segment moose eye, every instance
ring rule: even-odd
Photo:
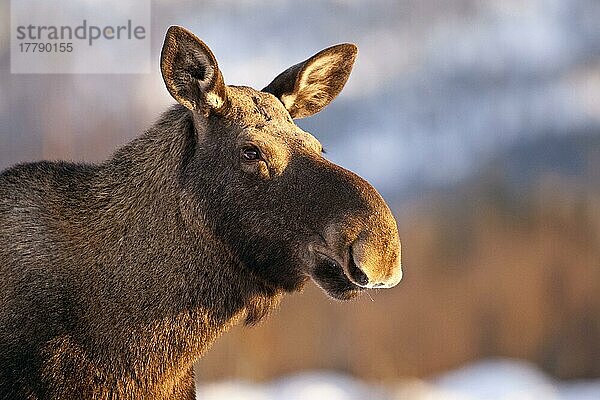
[[[258,148],[254,146],[247,146],[242,149],[242,156],[245,162],[246,161],[256,161],[261,159],[261,154]]]

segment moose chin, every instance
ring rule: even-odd
[[[299,128],[292,120],[316,114],[339,94],[350,74],[358,50],[348,43],[330,47],[282,72],[262,90],[226,85],[211,49],[185,28],[174,26],[168,29],[161,55],[161,69],[166,87],[178,104],[167,110],[151,128],[98,165],[64,162],[40,162],[17,165],[0,174],[0,399],[195,399],[193,365],[220,334],[239,321],[254,324],[270,312],[284,293],[296,291],[311,280],[333,299],[348,300],[371,288],[391,288],[401,280],[401,252],[396,221],[383,199],[367,181],[324,158],[322,146],[316,138]]]

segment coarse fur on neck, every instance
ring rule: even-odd
[[[179,180],[187,159],[194,150],[196,135],[190,111],[181,106],[173,106],[145,134],[119,150],[111,159],[90,172],[95,176],[87,182],[80,181],[88,190],[72,192],[90,207],[73,210],[63,227],[64,236],[73,240],[74,257],[82,259],[76,291],[82,300],[80,317],[88,320],[90,331],[97,334],[91,338],[59,337],[46,351],[57,354],[55,365],[45,366],[55,374],[63,370],[69,359],[59,357],[75,348],[87,353],[99,379],[106,380],[128,377],[122,382],[138,382],[139,390],[153,392],[165,382],[177,382],[220,334],[242,319],[248,324],[255,324],[278,304],[282,292],[255,277],[201,218],[190,219],[199,215],[181,191]],[[105,370],[98,370],[103,360],[93,359],[106,354],[122,354],[121,360],[106,360]],[[153,244],[142,254],[129,250],[144,247],[144,243]],[[71,366],[85,369],[81,364]],[[111,326],[111,333],[103,330]],[[125,392],[133,389],[124,387]]]

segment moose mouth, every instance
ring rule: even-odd
[[[346,270],[342,266],[336,259],[320,252],[315,252],[316,262],[314,267],[311,272],[311,276],[314,281],[320,287],[331,297],[338,300],[349,300],[354,298],[365,289],[352,281],[347,274]],[[351,255],[348,259],[348,271],[354,275],[358,272],[360,280],[362,273],[354,263],[353,257]]]

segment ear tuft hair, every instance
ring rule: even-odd
[[[347,43],[333,46],[321,51],[310,58],[289,68],[276,77],[263,91],[268,92],[278,97],[293,118],[303,118],[317,113],[332,101],[342,90],[350,75],[358,50],[354,44]]]
[[[167,31],[161,54],[161,72],[169,93],[181,104],[191,110],[196,110],[205,113],[224,107],[227,101],[226,88],[216,60],[209,47],[192,33],[181,26],[171,26]]]

